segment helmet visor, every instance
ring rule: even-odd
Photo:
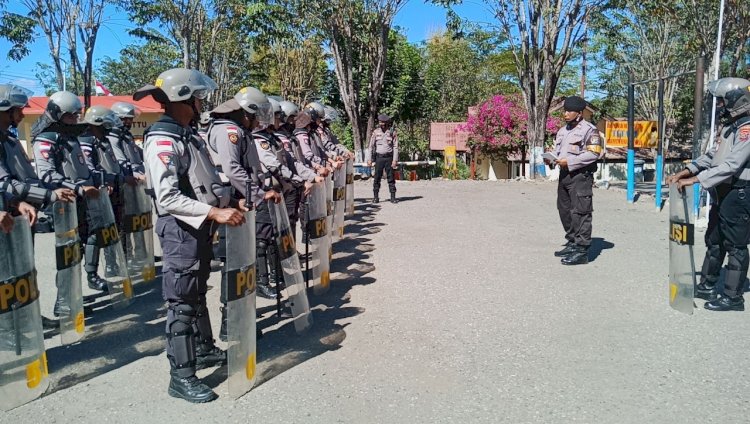
[[[274,114],[272,108],[271,102],[264,102],[257,104],[256,115],[259,122],[260,126],[265,128],[274,123]]]
[[[33,92],[25,88],[14,85],[10,85],[6,90],[0,90],[0,110],[7,110],[14,107],[22,108],[26,106],[30,97],[32,96]]]

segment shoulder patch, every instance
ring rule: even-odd
[[[260,147],[264,150],[270,150],[270,143],[267,141],[264,140],[260,142]]]
[[[236,126],[226,126],[227,135],[229,140],[232,144],[237,144],[239,140],[238,129]]]
[[[745,125],[739,129],[738,136],[738,141],[743,142],[750,140],[750,125]]]
[[[158,153],[158,157],[164,165],[168,167],[173,165],[174,158],[174,154],[173,153],[161,152],[162,153]]]
[[[159,152],[164,152],[173,153],[174,151],[173,145],[173,141],[169,139],[159,139],[154,142],[155,143],[156,151]]]

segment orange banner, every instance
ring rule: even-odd
[[[657,122],[653,121],[635,121],[635,148],[657,148],[658,142]],[[606,124],[606,147],[623,147],[627,148],[628,144],[628,136],[627,138],[628,125],[627,121],[608,121]]]

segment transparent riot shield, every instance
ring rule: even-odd
[[[302,333],[312,325],[312,319],[304,281],[294,239],[282,194],[282,200],[279,204],[268,202],[271,217],[274,224],[275,236],[288,300],[294,319],[294,325],[297,333]]]
[[[255,265],[256,252],[255,229],[255,211],[245,212],[246,222],[241,226],[235,227],[227,226],[225,243],[227,253],[224,268],[226,282],[227,312],[227,340],[228,344],[227,355],[228,359],[227,378],[229,395],[237,399],[252,389],[256,378],[255,372],[256,360],[256,278]]]
[[[334,172],[333,187],[332,197],[333,203],[333,219],[332,242],[336,242],[343,238],[345,217],[346,187],[346,168],[342,167],[342,168]]]
[[[97,244],[101,251],[101,259],[99,263],[99,275],[106,280],[112,306],[116,309],[124,308],[132,302],[133,294],[132,284],[128,272],[120,237],[109,196],[102,190],[101,194],[95,199],[90,198],[86,200],[89,217],[89,231],[96,234]]]
[[[693,215],[690,211],[693,204],[693,192],[692,187],[686,187],[683,193],[678,192],[676,184],[672,184],[670,188],[669,208],[670,218],[669,240],[670,256],[669,302],[671,307],[686,314],[692,314],[694,307],[694,288],[696,284],[696,269],[693,250],[695,235]]]
[[[313,282],[314,294],[321,294],[328,291],[330,284],[330,234],[328,230],[327,213],[326,186],[324,182],[314,184],[314,185],[308,197],[308,208],[307,231],[310,248],[309,261],[307,268],[309,274]]]
[[[65,345],[77,342],[83,338],[85,329],[85,320],[83,302],[81,264],[82,259],[81,242],[79,237],[77,207],[75,203],[56,202],[52,207],[55,232],[56,266],[57,264],[56,284],[60,301],[59,316],[61,343]]]
[[[28,221],[23,217],[16,217],[11,233],[0,232],[0,407],[7,410],[17,407],[42,395],[49,385],[47,364],[43,334],[42,321],[38,299],[39,293],[34,266],[34,258],[31,229]]]
[[[151,200],[145,191],[145,186],[140,184],[133,186],[125,184],[123,188],[124,196],[123,236],[125,255],[127,262],[128,272],[133,281],[146,282],[153,281],[156,277],[156,271],[154,261],[154,242]]]
[[[346,210],[345,217],[350,217],[354,215],[354,159],[348,159],[346,163],[346,189],[345,210]]]

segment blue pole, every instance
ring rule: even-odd
[[[656,171],[655,180],[656,186],[655,199],[656,207],[657,211],[660,210],[662,203],[662,192],[663,170],[663,158],[661,154],[657,154],[656,163]]]
[[[694,184],[693,188],[694,192],[694,217],[697,219],[699,215],[700,209],[700,184]]]
[[[627,163],[627,199],[628,203],[634,203],[635,184],[634,165],[635,154],[634,149],[635,134],[634,115],[634,99],[635,95],[634,90],[634,78],[632,73],[629,74],[628,89],[628,128],[627,132],[628,140]]]
[[[663,166],[663,149],[665,132],[664,99],[664,93],[665,87],[663,78],[660,78],[658,84],[658,138],[657,155],[655,164],[656,168],[655,189],[655,200],[657,212],[661,209],[662,201]]]

